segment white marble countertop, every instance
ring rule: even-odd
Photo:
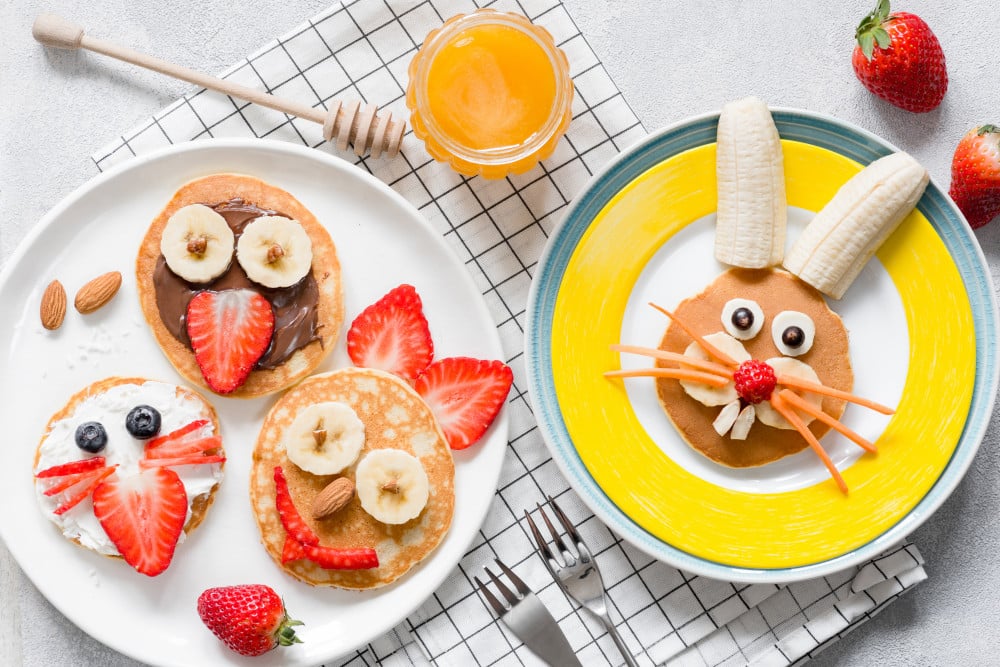
[[[855,79],[850,64],[853,30],[874,1],[802,3],[755,0],[709,3],[693,0],[565,0],[565,4],[648,130],[718,107],[726,101],[752,93],[775,105],[797,107],[833,114],[876,133],[918,157],[939,184],[947,188],[953,147],[969,127],[1000,120],[1000,22],[993,20],[995,0],[948,2],[896,0],[894,7],[924,16],[944,44],[951,84],[942,106],[929,114],[913,115],[874,99]],[[190,86],[87,53],[46,52],[29,37],[32,20],[41,11],[57,11],[88,27],[90,32],[207,71],[218,71],[327,6],[330,0],[285,0],[277,2],[175,0],[168,2],[145,0],[7,0],[0,5],[0,209],[0,261],[7,259],[26,233],[51,206],[97,173],[89,154],[189,90]],[[1000,435],[995,417],[971,471],[942,509],[911,536],[926,558],[929,580],[824,653],[814,664],[982,664],[996,661],[996,620],[1000,615],[1000,597],[991,592],[1000,580]],[[42,655],[64,655],[66,665],[136,665],[83,634],[41,597],[0,545],[0,665],[42,666]],[[1000,270],[1000,221],[977,233],[995,278]]]

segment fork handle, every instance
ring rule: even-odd
[[[638,665],[616,628],[607,615],[600,615],[599,617],[625,661],[626,667],[638,667]]]

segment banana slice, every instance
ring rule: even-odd
[[[733,426],[740,413],[740,402],[738,399],[731,402],[724,407],[713,422],[713,427],[719,436],[724,436]]]
[[[751,97],[724,105],[720,116],[717,133],[717,187],[718,197],[715,242],[715,258],[723,263],[744,268],[763,268],[780,263],[784,253],[787,213],[782,150],[779,135],[769,110],[762,100]]]
[[[388,524],[403,524],[417,517],[426,505],[429,497],[429,479],[419,459],[404,451],[396,449],[379,449],[370,452],[361,460],[356,469],[355,481],[357,492],[362,508],[378,521]]]
[[[822,384],[814,370],[808,365],[796,359],[788,357],[777,357],[765,360],[774,370],[776,375],[787,375],[818,384]],[[795,429],[785,418],[772,407],[769,401],[763,401],[755,405],[756,418],[766,425],[776,428],[790,430]],[[807,392],[795,391],[805,400],[818,408],[822,407],[822,396]],[[797,411],[797,413],[805,424],[812,422],[814,418],[810,415]]]
[[[679,380],[680,384],[687,394],[699,402],[707,406],[727,405],[739,399],[733,380],[721,387],[713,387],[695,381]],[[725,332],[718,332],[702,337],[738,362],[749,360],[751,356],[740,342]],[[697,343],[693,342],[684,350],[684,355],[700,360],[714,361]]]
[[[280,216],[262,216],[250,222],[244,229],[236,248],[237,259],[249,278],[254,282],[269,288],[288,287],[297,283],[310,272],[312,261],[312,244],[308,235],[299,222]]]
[[[732,440],[746,440],[750,430],[754,423],[756,414],[755,406],[752,404],[747,404],[740,412],[734,423],[730,432],[730,436]]]
[[[318,475],[337,474],[355,462],[361,451],[365,441],[365,426],[351,407],[341,402],[324,402],[311,405],[300,411],[288,428],[283,440],[288,459],[305,471]]]
[[[929,181],[928,172],[910,155],[900,152],[876,160],[845,183],[809,224],[792,247],[784,264],[789,271],[828,296],[839,300],[874,253],[916,205]]]
[[[234,234],[223,216],[207,206],[198,204],[183,207],[170,216],[161,235],[160,250],[170,270],[185,280],[194,283],[207,283],[225,273],[231,264],[233,254]]]

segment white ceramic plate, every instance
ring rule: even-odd
[[[251,174],[291,192],[329,228],[342,262],[347,325],[360,311],[399,283],[412,283],[422,297],[438,357],[461,355],[504,358],[495,325],[468,273],[437,232],[403,198],[375,178],[341,160],[313,149],[260,140],[220,140],[185,144],[130,161],[94,179],[52,209],[16,251],[0,276],[0,302],[5,316],[0,335],[0,421],[4,426],[4,445],[0,450],[0,492],[6,512],[0,513],[0,534],[26,574],[48,600],[85,632],[114,649],[147,663],[162,665],[313,665],[343,655],[397,625],[441,584],[464,553],[482,523],[495,491],[507,441],[507,421],[502,412],[481,443],[456,455],[456,502],[452,528],[437,550],[395,584],[368,593],[309,587],[280,571],[264,551],[248,500],[248,478],[252,451],[262,419],[276,397],[244,400],[208,396],[219,412],[228,457],[225,480],[205,521],[178,549],[168,571],[149,579],[122,563],[70,544],[37,507],[32,480],[33,457],[47,420],[78,388],[111,375],[139,376],[184,384],[156,344],[141,314],[135,289],[134,260],[146,227],[185,181],[222,170]],[[304,642],[249,661],[228,650],[202,624],[195,609],[198,596],[207,587],[244,583],[268,583],[283,597],[292,615],[306,623],[298,632]],[[62,329],[49,333],[40,326],[37,306],[46,283],[59,278],[71,298],[77,288],[93,276],[118,269],[126,280],[112,304],[86,317],[70,309]],[[317,373],[349,365],[342,333],[334,352]]]

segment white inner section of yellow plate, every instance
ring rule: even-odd
[[[827,300],[832,309],[841,316],[850,335],[850,354],[855,376],[854,393],[892,407],[899,403],[909,365],[909,337],[903,304],[889,274],[878,259],[873,257],[841,301]],[[622,323],[621,341],[657,348],[667,324],[664,316],[648,306],[651,301],[672,309],[684,299],[694,296],[729,267],[713,259],[715,213],[699,219],[670,238],[645,266],[629,297]],[[690,473],[706,481],[732,490],[756,493],[780,493],[804,488],[829,479],[829,473],[810,448],[763,466],[738,469],[719,464],[698,453],[681,438],[659,404],[653,378],[634,378],[624,382],[628,397],[642,428],[667,456]],[[877,440],[891,418],[857,406],[848,405],[841,422],[873,443]],[[840,471],[849,468],[864,451],[838,432],[830,431],[821,442]],[[789,248],[815,213],[789,206],[787,244]],[[622,369],[650,367],[649,359],[624,353],[620,359]],[[771,313],[766,313],[768,319],[759,335],[770,335]]]

